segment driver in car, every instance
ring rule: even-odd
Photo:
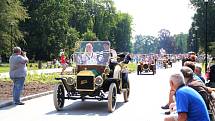
[[[97,64],[97,57],[96,53],[93,52],[93,47],[91,43],[87,43],[85,48],[85,52],[82,57],[83,64],[92,65]]]

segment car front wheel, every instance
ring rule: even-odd
[[[108,100],[108,110],[109,112],[113,112],[115,110],[116,104],[116,96],[117,92],[116,85],[115,83],[111,83],[110,88],[109,86]]]
[[[64,106],[65,99],[65,95],[64,88],[62,84],[56,84],[54,88],[53,98],[54,104],[55,107],[57,111],[63,110],[62,109]]]

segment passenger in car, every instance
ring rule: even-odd
[[[109,63],[110,53],[110,43],[108,42],[103,42],[103,50],[99,53],[98,58],[98,64],[103,65],[107,65]]]

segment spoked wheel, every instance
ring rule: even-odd
[[[116,85],[115,83],[111,83],[110,88],[109,86],[108,100],[108,110],[109,112],[113,112],[115,110],[116,104],[116,96],[117,92]]]
[[[126,91],[123,92],[124,100],[126,102],[128,102],[128,100],[130,93],[130,84],[129,79],[127,83],[125,83],[125,87]]]
[[[54,88],[53,98],[54,104],[55,107],[57,111],[63,110],[61,109],[64,107],[65,97],[65,93],[64,88],[62,84],[56,84]]]
[[[156,70],[153,70],[153,75],[156,74]]]
[[[141,71],[140,72],[141,68],[140,65],[138,65],[137,70],[137,75],[139,75]]]

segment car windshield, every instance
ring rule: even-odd
[[[110,53],[110,42],[108,41],[81,41],[76,43],[76,46],[74,54],[74,62],[78,65],[107,65],[109,61]]]

